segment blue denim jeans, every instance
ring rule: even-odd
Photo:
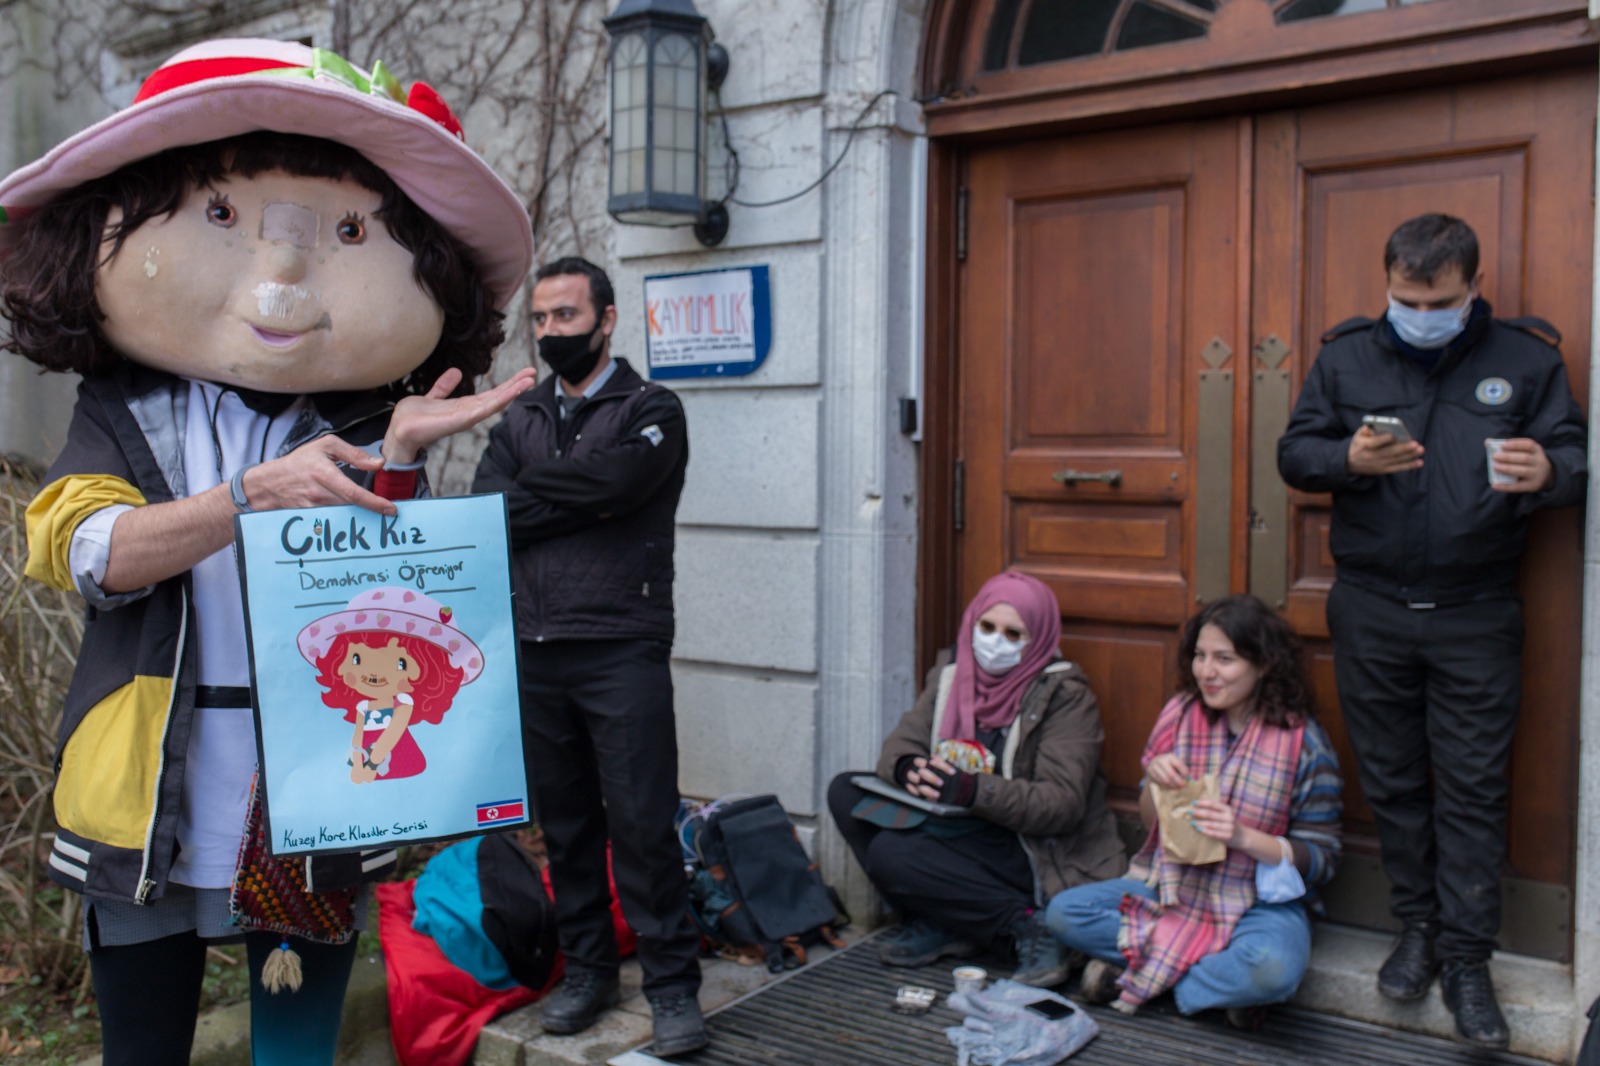
[[[1279,904],[1256,903],[1241,917],[1226,948],[1197,962],[1178,982],[1172,990],[1179,1012],[1187,1015],[1203,1010],[1263,1005],[1288,1000],[1296,990],[1308,965],[1311,943],[1310,923],[1302,901]],[[1121,898],[1128,893],[1155,900],[1155,890],[1137,881],[1121,878],[1079,886],[1062,892],[1050,901],[1046,915],[1047,926],[1064,945],[1106,962],[1121,965],[1126,961],[1117,948]]]

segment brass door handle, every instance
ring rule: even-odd
[[[1122,481],[1122,471],[1117,469],[1090,472],[1071,469],[1064,469],[1052,473],[1052,479],[1065,485],[1071,485],[1081,482],[1095,482],[1102,483],[1110,487],[1119,487]]]

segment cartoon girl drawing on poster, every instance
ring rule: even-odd
[[[428,763],[410,728],[417,723],[439,724],[461,687],[477,678],[483,670],[483,654],[474,642],[452,623],[452,609],[419,592],[395,587],[380,587],[357,594],[345,609],[308,624],[297,637],[300,652],[318,671],[317,682],[328,690],[321,698],[328,707],[345,710],[345,720],[356,725],[349,754],[350,780],[357,784],[410,777],[422,773]]]

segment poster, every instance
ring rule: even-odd
[[[504,497],[493,495],[398,501],[396,517],[351,506],[260,512],[235,516],[236,544],[243,586],[259,759],[272,849],[275,855],[361,850],[458,836],[527,822],[530,814],[524,767]]]
[[[768,267],[748,267],[646,277],[644,281],[647,366],[652,379],[712,376],[740,376],[750,374],[766,359],[772,336]]]

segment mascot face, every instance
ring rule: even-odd
[[[101,328],[112,345],[136,362],[181,376],[269,392],[298,393],[376,388],[403,378],[427,359],[439,340],[445,316],[414,277],[412,253],[394,239],[376,214],[381,195],[354,181],[295,176],[271,170],[249,178],[238,175],[189,191],[172,217],[154,217],[125,238],[121,250],[98,267],[95,290],[106,319]],[[120,219],[113,209],[107,227]]]

